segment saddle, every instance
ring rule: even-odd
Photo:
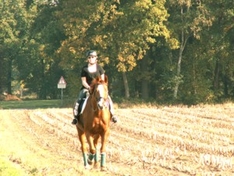
[[[81,118],[80,117],[86,105],[86,104],[88,97],[87,95],[87,97],[82,99],[80,102],[78,109],[78,115],[77,119],[79,123],[83,126],[83,122]]]
[[[84,98],[83,98],[80,103],[78,110],[79,117],[81,115],[86,104],[86,99],[87,101],[88,97]]]

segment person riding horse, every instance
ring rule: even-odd
[[[100,76],[103,81],[105,78],[105,72],[103,68],[97,63],[97,53],[95,50],[91,50],[86,53],[87,61],[88,59],[88,64],[83,67],[81,73],[82,88],[81,89],[79,93],[78,98],[74,106],[73,110],[73,114],[74,118],[72,122],[72,124],[76,125],[78,123],[79,111],[80,106],[84,98],[86,98],[89,94],[90,85],[93,79]],[[114,114],[114,112],[113,103],[109,95],[110,108],[110,112],[112,117],[112,122],[116,123],[118,120],[118,119]]]

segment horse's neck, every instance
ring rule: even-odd
[[[98,108],[97,103],[95,99],[96,98],[91,95],[89,98],[89,100],[91,108],[94,112],[98,111]]]

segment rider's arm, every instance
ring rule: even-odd
[[[81,77],[82,84],[85,88],[89,89],[90,87],[87,82],[86,77]]]

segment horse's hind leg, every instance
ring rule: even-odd
[[[98,153],[97,147],[99,136],[100,135],[96,135],[94,139],[94,144],[96,151],[94,158],[95,166],[96,168],[98,165],[98,157],[99,151]]]
[[[106,153],[101,153],[101,170],[104,171],[106,170]]]

